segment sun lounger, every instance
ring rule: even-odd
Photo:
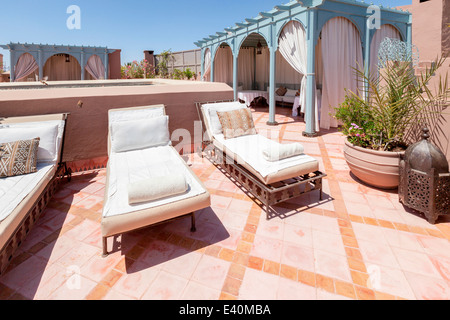
[[[31,139],[40,138],[37,156],[36,172],[0,178],[0,275],[5,271],[12,258],[15,251],[23,242],[25,238],[43,211],[56,190],[61,179],[65,175],[70,174],[62,160],[62,156],[67,114],[55,114],[51,115],[20,117],[0,119],[0,144]]]
[[[260,134],[249,134],[233,138],[226,138],[224,134],[218,114],[247,107],[241,103],[232,101],[221,101],[219,102],[202,102],[196,103],[197,109],[205,131],[203,142],[203,150],[210,153],[211,158],[260,201],[265,207],[268,219],[271,206],[299,196],[308,192],[320,190],[320,199],[322,199],[322,178],[327,176],[319,171],[319,162],[314,158],[302,153],[297,145],[289,146],[282,145]],[[291,156],[281,157],[275,162],[268,153],[286,149],[293,152]]]
[[[165,106],[156,106],[109,110],[109,134],[108,143],[109,155],[104,205],[101,224],[103,240],[103,256],[108,255],[107,238],[131,231],[186,216],[191,216],[192,222],[191,231],[195,232],[195,211],[203,209],[210,206],[210,194],[198,178],[171,144],[168,127],[168,118],[165,114]]]

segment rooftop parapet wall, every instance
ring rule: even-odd
[[[201,142],[201,136],[195,136],[195,121],[200,121],[194,103],[201,101],[211,101],[233,98],[233,90],[225,84],[219,83],[161,80],[160,83],[151,86],[82,88],[50,89],[8,90],[1,92],[0,103],[0,117],[8,117],[69,112],[69,114],[63,160],[68,162],[107,157],[108,110],[112,109],[161,104],[166,104],[166,111],[169,116],[169,127],[171,134],[178,129],[186,129],[190,134],[192,141],[184,141],[175,135],[173,145],[179,148],[184,147],[191,151],[191,144]],[[82,103],[82,107],[77,106],[80,100]]]
[[[443,55],[450,56],[450,1],[444,1],[443,4],[443,9],[442,30],[442,51]]]
[[[422,2],[419,0],[412,0],[412,5],[397,7],[401,9],[406,10],[412,13],[412,43],[419,48],[420,58],[423,61],[431,61],[444,52],[443,43],[444,36],[443,29],[444,20],[450,19],[449,17],[444,17],[443,12],[445,6],[448,14],[446,15],[450,15],[448,12],[450,4],[444,4],[449,1],[437,0]]]

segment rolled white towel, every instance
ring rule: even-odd
[[[300,155],[304,153],[304,147],[300,143],[284,144],[277,144],[272,145],[269,147],[263,150],[263,155],[266,161],[274,162],[295,156]]]
[[[166,176],[152,178],[135,182],[128,185],[128,196],[130,205],[148,202],[181,194],[185,193],[188,189],[188,184],[184,176],[180,174],[171,174]]]

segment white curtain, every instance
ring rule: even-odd
[[[268,47],[263,47],[261,51],[261,54],[257,54],[256,57],[256,69],[255,74],[256,82],[258,86],[259,90],[263,90],[263,91],[267,90],[266,86],[268,85],[270,78],[270,51]]]
[[[239,52],[238,61],[238,84],[243,86],[243,90],[252,90],[255,74],[255,48],[241,48]]]
[[[345,18],[340,17],[336,17],[327,22],[322,30],[322,41],[323,73],[323,85],[321,109],[320,127],[326,129],[338,126],[338,121],[333,117],[336,108],[344,101],[346,93],[345,88],[356,93],[359,87],[360,83],[356,77],[355,72],[353,68],[363,67],[362,48],[360,35],[357,29],[352,22]]]
[[[378,64],[379,60],[378,55],[381,43],[386,38],[396,39],[401,40],[401,36],[399,32],[395,27],[391,25],[386,24],[382,25],[380,29],[376,30],[371,42],[370,53],[370,74],[374,76],[378,76]]]
[[[316,84],[320,86],[322,86],[323,82],[323,68],[322,49],[322,42],[320,38],[319,38],[316,46],[315,69]]]
[[[57,54],[48,59],[44,67],[44,77],[48,77],[48,81],[58,81],[81,80],[81,68],[78,62],[73,56],[69,56],[69,62],[67,62],[65,54]]]
[[[221,82],[226,83],[231,86],[233,85],[233,59],[232,52],[230,47],[226,47],[222,48],[219,48],[217,51],[214,62],[214,82]]]
[[[105,67],[100,57],[96,55],[92,55],[88,60],[86,67],[86,69],[89,73],[95,80],[104,79],[105,77]]]
[[[38,69],[39,67],[34,58],[31,54],[27,53],[24,53],[18,60],[18,61],[15,67],[15,80],[13,81],[18,81],[26,77]]]
[[[277,87],[281,85],[286,85],[290,89],[294,89],[299,88],[302,80],[303,75],[297,72],[286,60],[282,55],[279,50],[276,53],[276,75],[275,80],[276,78]],[[269,67],[270,65],[270,58],[269,60]]]
[[[210,81],[211,67],[211,52],[209,48],[208,47],[205,51],[204,64],[204,73],[202,79],[202,81]]]
[[[284,58],[294,70],[303,76],[300,85],[300,103],[302,107],[306,105],[306,83],[307,77],[305,76],[307,72],[307,47],[305,31],[300,23],[296,21],[290,21],[283,29],[279,38],[279,51]],[[293,116],[297,116],[297,111],[296,108],[293,112]]]

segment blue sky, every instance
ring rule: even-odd
[[[39,0],[18,0],[1,2],[2,17],[0,21],[0,45],[12,42],[75,45],[107,46],[109,48],[122,49],[122,63],[143,59],[143,50],[153,50],[157,53],[169,49],[176,51],[195,49],[194,42],[243,20],[257,16],[259,12],[272,10],[273,6],[288,2],[287,0],[177,0],[166,1],[146,0]],[[78,5],[81,10],[81,30],[69,30],[65,24],[70,15],[66,12],[69,5]],[[371,0],[375,4],[386,6],[397,6],[411,4],[411,0]],[[5,64],[9,66],[9,51],[0,50],[5,57]]]

